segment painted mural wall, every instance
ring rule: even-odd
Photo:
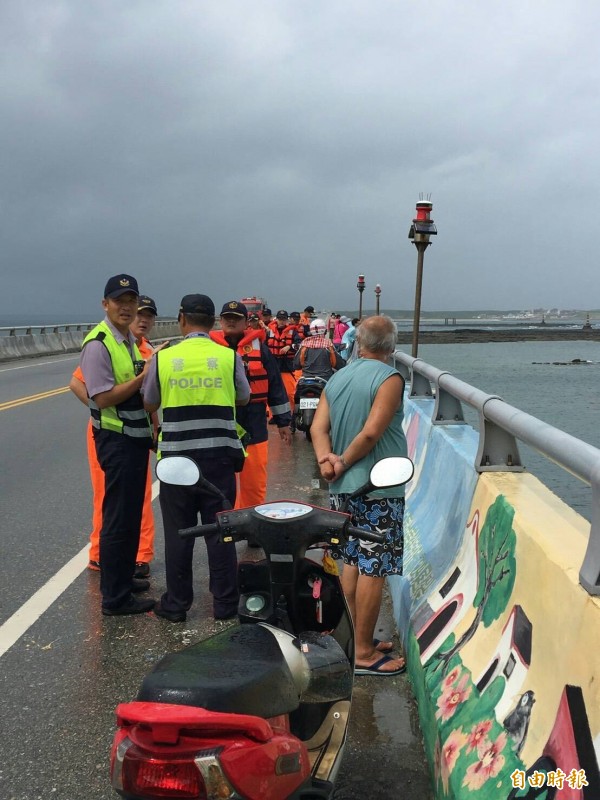
[[[406,401],[406,434],[416,471],[408,491],[405,524],[405,576],[390,579],[396,622],[404,639],[410,675],[415,689],[436,798],[495,800],[523,798],[547,800],[600,800],[600,599],[590,597],[577,583],[590,525],[529,473],[476,473],[473,467],[478,435],[467,425],[436,426],[430,422],[434,401],[419,399]]]

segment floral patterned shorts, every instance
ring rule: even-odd
[[[350,501],[347,510],[351,515],[352,524],[360,528],[386,534],[386,540],[383,544],[369,542],[351,536],[343,549],[331,551],[334,559],[341,559],[347,564],[358,567],[359,573],[375,577],[383,577],[387,575],[401,575],[403,566],[403,525],[405,502],[404,498],[377,498],[371,499],[361,496]],[[340,510],[347,498],[347,494],[330,495],[330,506],[332,510]]]

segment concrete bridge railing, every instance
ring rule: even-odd
[[[0,327],[0,362],[29,357],[38,357],[42,355],[54,355],[79,351],[83,341],[88,332],[95,326],[96,322],[91,323],[75,323],[51,325],[33,325]],[[179,327],[176,320],[157,320],[152,333],[153,340],[160,340],[180,335]]]
[[[409,452],[415,463],[415,477],[407,491],[404,576],[389,580],[396,622],[404,638],[410,676],[414,687],[437,799],[467,800],[475,795],[482,800],[525,798],[600,798],[600,598],[598,594],[598,492],[600,451],[419,360],[397,351],[394,362],[407,378],[406,427]],[[518,443],[525,442],[591,485],[594,505],[591,525],[523,468]],[[464,421],[463,403],[475,408],[479,416],[479,432]]]

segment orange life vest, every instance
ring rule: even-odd
[[[245,365],[246,373],[251,390],[250,403],[266,403],[268,398],[268,379],[267,372],[263,364],[260,346],[261,341],[265,341],[266,335],[264,330],[247,329],[237,346],[237,351]],[[210,338],[222,346],[230,347],[222,330],[210,331]]]
[[[138,348],[143,359],[146,360],[150,359],[154,354],[154,349],[150,343],[145,337],[141,337],[141,339],[138,344]]]
[[[294,332],[296,332],[296,325],[290,324],[280,330],[275,321],[269,327],[273,334],[267,341],[268,346],[275,358],[280,359],[286,359],[292,362],[295,354],[292,349],[294,341]],[[286,353],[282,354],[281,349],[287,346],[291,347]]]

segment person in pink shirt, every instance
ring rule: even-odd
[[[341,349],[342,339],[344,334],[348,329],[349,325],[347,324],[348,318],[344,316],[337,315],[335,326],[334,328],[333,343],[338,353]]]

